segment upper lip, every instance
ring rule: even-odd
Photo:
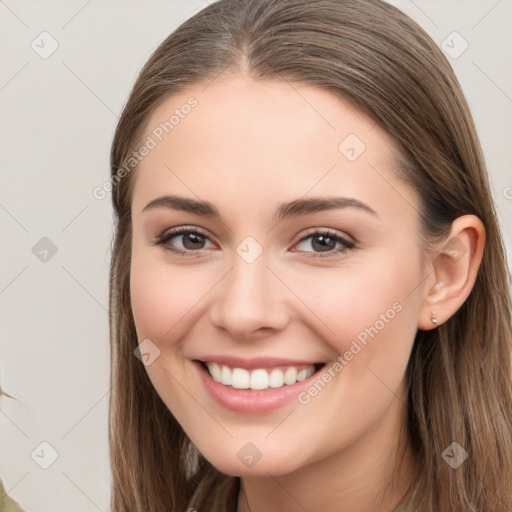
[[[213,362],[233,368],[243,368],[249,370],[253,369],[274,367],[281,366],[306,366],[324,363],[319,361],[290,359],[275,357],[267,357],[243,358],[231,356],[214,355],[198,358],[197,360],[204,363],[209,362]]]

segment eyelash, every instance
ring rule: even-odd
[[[325,254],[303,251],[306,258],[318,259],[319,258],[326,258],[339,255],[348,251],[356,248],[356,244],[342,237],[336,233],[327,229],[321,229],[311,228],[304,237],[299,240],[296,245],[308,239],[322,236],[331,238],[336,242],[342,243],[342,247],[329,252]],[[208,239],[208,235],[200,229],[184,226],[172,230],[159,236],[151,245],[161,246],[165,249],[177,254],[188,257],[197,257],[199,251],[177,249],[167,244],[171,239],[184,234],[196,234]],[[292,251],[296,253],[301,251]]]

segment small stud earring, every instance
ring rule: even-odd
[[[431,320],[433,324],[437,324],[437,314],[433,312],[431,312]]]
[[[442,283],[438,283],[434,286],[434,290],[438,291],[442,286]]]

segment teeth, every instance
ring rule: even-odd
[[[231,384],[233,388],[240,389],[249,389],[250,383],[250,375],[248,371],[244,369],[238,368],[234,368],[232,372],[232,380]],[[224,366],[223,370],[224,372],[224,368],[228,368]]]
[[[272,388],[278,388],[283,386],[284,382],[284,377],[283,372],[279,369],[275,369],[271,371],[269,378],[269,386]]]
[[[241,368],[233,368],[213,362],[207,362],[206,364],[213,380],[227,386],[231,386],[236,389],[241,389],[264,390],[268,388],[278,388],[287,385],[292,385],[307,378],[313,374],[315,370],[315,366],[311,365],[299,368],[292,366],[269,369],[260,368],[251,371]]]
[[[249,387],[254,390],[263,390],[269,388],[269,376],[266,370],[262,369],[258,369],[251,372],[250,378],[250,382]]]
[[[289,367],[284,374],[284,383],[288,385],[294,384],[297,380],[297,369],[294,367]]]
[[[221,383],[225,385],[231,385],[232,383],[232,374],[229,368],[225,366],[222,366],[221,371]]]
[[[221,382],[222,378],[221,377],[221,370],[218,364],[216,363],[210,363],[209,368],[210,373],[213,379],[217,382]]]
[[[304,370],[300,370],[297,374],[297,381],[301,381],[307,378],[308,374],[308,370],[306,369],[302,369]]]

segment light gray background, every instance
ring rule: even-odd
[[[101,0],[45,1],[0,0],[0,33],[2,53],[0,72],[0,147],[1,155],[0,222],[2,235],[0,281],[1,332],[0,382],[4,390],[22,402],[0,398],[0,475],[8,492],[29,512],[108,511],[110,482],[107,447],[107,420],[109,359],[107,311],[109,253],[112,230],[111,199],[96,200],[91,192],[108,179],[109,148],[117,121],[136,75],[155,47],[180,23],[206,5],[206,0],[128,1]],[[512,84],[512,0],[395,0],[391,1],[420,23],[435,41],[453,54],[450,58],[469,101],[483,145],[511,262],[512,202]],[[57,248],[56,254],[46,253],[42,237],[47,237]],[[52,39],[59,43],[56,52],[44,59],[39,54],[51,49]],[[46,470],[39,465],[51,462],[53,449],[59,456]],[[464,39],[469,46],[465,52],[453,59],[464,47]]]

